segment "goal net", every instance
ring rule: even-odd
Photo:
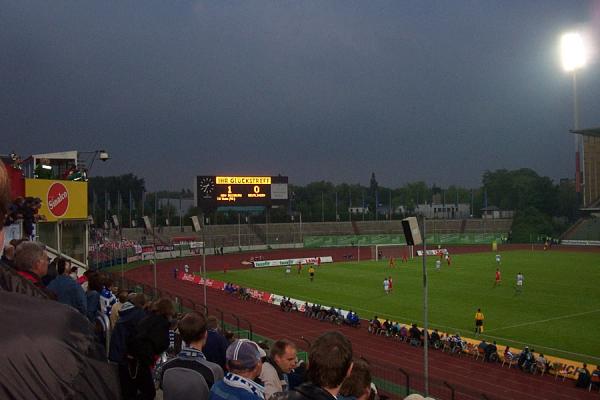
[[[414,246],[410,246],[403,244],[378,244],[374,246],[374,258],[378,261],[384,259],[389,259],[392,257],[396,259],[400,260],[404,257],[411,260],[414,256]]]

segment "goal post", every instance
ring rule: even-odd
[[[384,259],[388,259],[392,257],[396,259],[402,259],[403,255],[410,259],[414,258],[414,246],[409,246],[405,244],[376,244],[374,247],[374,259],[377,261]]]

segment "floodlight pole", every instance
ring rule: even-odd
[[[426,219],[424,215],[422,219],[423,223],[423,253],[422,260],[423,282],[423,301],[424,323],[424,390],[424,394],[427,398],[429,391],[428,357],[428,287],[427,275],[426,260]]]
[[[155,227],[154,225],[152,226],[153,232],[153,253],[154,257],[153,268],[154,288],[154,296],[156,297],[158,293],[157,284],[157,259],[156,238]]]
[[[207,303],[206,274],[206,258],[205,233],[204,216],[203,214],[202,236],[202,240],[203,244],[202,248],[203,250],[202,259],[203,257],[202,266],[202,272],[203,288],[204,304],[205,308],[207,307]]]

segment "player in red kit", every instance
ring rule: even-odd
[[[495,276],[495,280],[494,287],[500,284],[501,282],[501,273],[498,267],[496,270]]]

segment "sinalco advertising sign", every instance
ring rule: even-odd
[[[45,216],[47,221],[56,221],[60,219],[84,219],[88,217],[87,198],[87,182],[78,182],[62,180],[25,179],[25,195],[29,197],[36,197],[41,199],[42,204],[38,214]]]

